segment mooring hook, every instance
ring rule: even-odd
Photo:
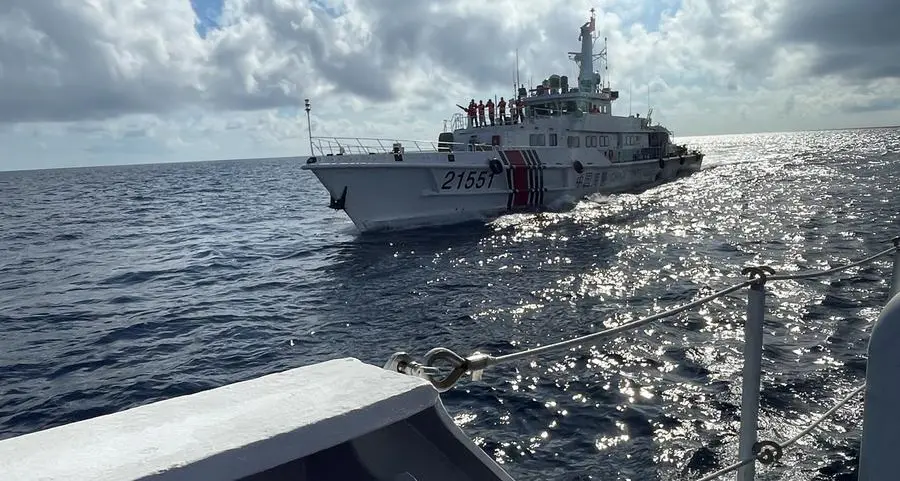
[[[774,441],[760,441],[753,444],[753,450],[756,454],[756,458],[761,464],[768,465],[780,460],[783,454],[783,447]]]
[[[465,374],[468,369],[468,364],[467,360],[449,349],[440,347],[430,350],[424,357],[424,364],[426,368],[436,368],[435,361],[447,361],[454,367],[443,379],[439,379],[433,374],[430,379],[435,388],[440,392],[444,392],[452,388],[461,377]]]
[[[754,285],[761,285],[765,284],[768,275],[774,275],[775,271],[771,267],[763,265],[764,266],[752,266],[746,267],[741,270],[741,275],[749,275],[750,279]]]

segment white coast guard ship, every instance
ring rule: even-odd
[[[513,212],[568,209],[587,194],[628,192],[664,182],[700,170],[703,154],[672,143],[669,131],[660,125],[652,125],[650,116],[614,116],[610,110],[618,95],[594,69],[594,60],[606,59],[606,48],[595,55],[594,12],[592,8],[589,21],[580,27],[581,52],[569,52],[580,69],[577,88],[569,88],[567,77],[554,75],[530,92],[521,86],[516,94],[525,106],[521,122],[507,115],[492,126],[474,126],[468,117],[458,114],[451,119],[452,131],[440,134],[437,142],[407,141],[380,139],[311,137],[312,156],[302,168],[311,170],[331,195],[330,207],[344,210],[360,231],[395,230],[490,219]]]

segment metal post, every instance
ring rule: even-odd
[[[311,108],[309,99],[305,99],[305,109],[307,117],[309,141],[310,143],[310,156],[315,156],[313,148],[313,142],[311,134],[311,129],[310,112]]]
[[[761,366],[763,342],[763,325],[765,302],[765,277],[750,286],[748,293],[748,303],[745,327],[744,361],[743,374],[741,420],[739,452],[739,461],[755,456],[754,445],[757,441],[759,400],[761,377]],[[755,474],[755,462],[741,467],[737,472],[737,481],[753,481]]]
[[[893,298],[900,290],[900,235],[892,240],[896,249],[893,258],[893,272],[889,300]]]

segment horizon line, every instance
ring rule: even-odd
[[[219,162],[256,160],[279,160],[297,158],[302,158],[305,154],[293,156],[253,157],[219,158],[215,159],[183,160],[177,160],[146,162],[140,162],[116,164],[98,164],[75,166],[12,169],[5,169],[0,166],[0,173],[7,172],[29,172],[55,170],[137,166],[142,166],[168,164],[210,163]],[[891,129],[900,128],[900,124],[896,125],[869,126],[851,127],[770,131],[708,134],[688,135],[673,135],[673,137],[713,137],[743,135],[774,134],[814,132],[822,132],[852,130],[885,129]]]

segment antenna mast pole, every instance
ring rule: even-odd
[[[611,88],[611,82],[609,76],[609,58],[607,38],[608,37],[604,37],[604,48],[605,64],[606,76],[605,74],[606,80],[606,88]]]
[[[311,129],[310,112],[311,108],[309,99],[305,99],[305,109],[307,117],[308,128],[308,132],[310,145],[310,155],[315,156],[313,148],[313,143],[311,133]]]
[[[520,81],[519,70],[519,64],[518,49],[516,49],[516,89],[518,86]]]

